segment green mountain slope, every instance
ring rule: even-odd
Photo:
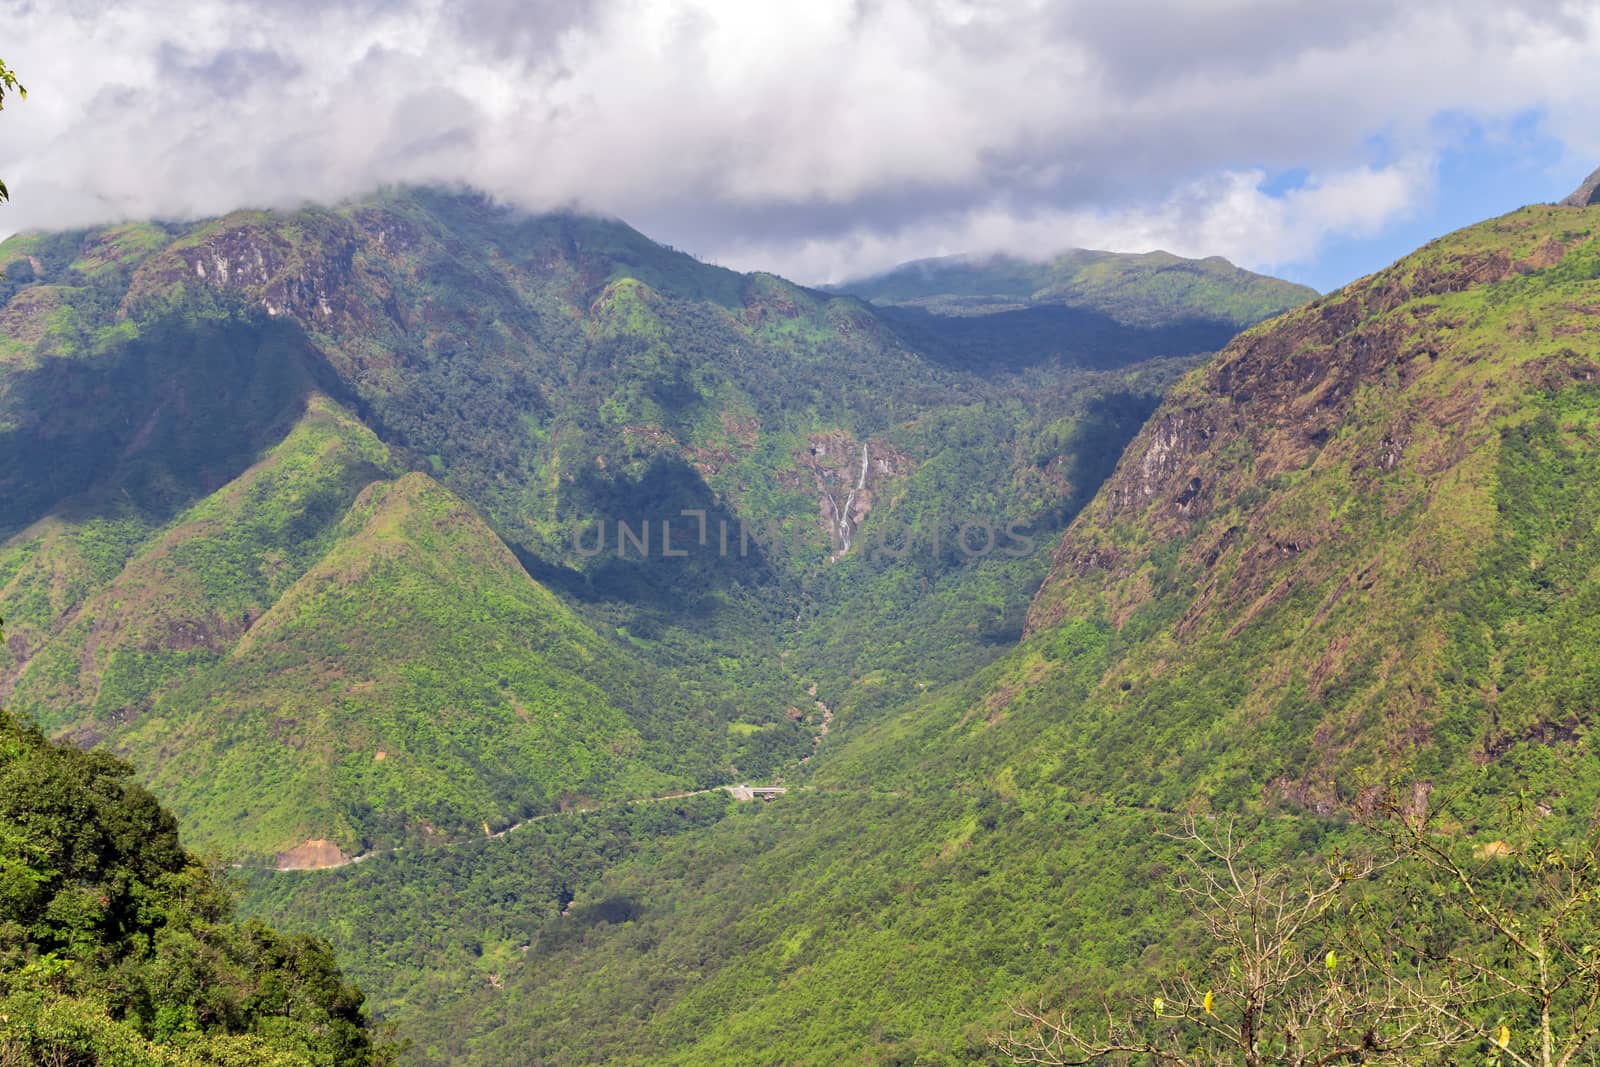
[[[368,487],[342,522],[341,537],[213,666],[183,679],[136,724],[111,738],[120,749],[163,756],[152,782],[205,838],[239,849],[275,851],[306,839],[331,838],[348,852],[419,830],[456,834],[484,823],[496,828],[558,803],[565,794],[616,791],[638,796],[688,782],[662,770],[647,772],[637,723],[658,715],[686,753],[717,751],[694,733],[691,714],[643,688],[638,672],[526,574],[507,549],[464,504],[422,474]],[[670,768],[693,760],[670,749],[648,753]]]
[[[549,1063],[988,1062],[984,1036],[1004,1024],[1008,997],[1097,1004],[1107,994],[1148,1000],[1151,977],[1183,964],[1192,934],[1165,882],[1172,858],[1159,837],[1185,809],[1237,814],[1279,859],[1326,853],[1349,834],[1339,812],[1365,790],[1396,780],[1417,798],[1451,794],[1459,834],[1487,832],[1507,802],[1533,804],[1551,837],[1591,825],[1600,795],[1589,726],[1600,676],[1590,637],[1600,552],[1593,519],[1600,509],[1600,342],[1590,327],[1600,269],[1596,209],[1535,207],[1450,235],[1379,273],[1245,334],[1173,390],[1059,545],[1020,646],[969,678],[868,723],[817,759],[801,788],[748,817],[696,831],[599,876],[579,902],[633,901],[626,919],[572,938],[555,919],[532,937],[524,959],[457,1005],[412,1019],[442,1058],[494,1063],[520,1048]]]
[[[1247,334],[1168,398],[1089,512],[1057,549],[1056,574],[1035,600],[1030,625],[1042,631],[1064,620],[1150,634],[1104,683],[1123,707],[1090,736],[1160,732],[1135,766],[1118,771],[1123,782],[1144,780],[1174,802],[1201,787],[1221,800],[1279,794],[1313,806],[1336,802],[1336,783],[1398,767],[1450,777],[1581,726],[1590,663],[1576,651],[1596,543],[1587,520],[1594,486],[1584,472],[1597,410],[1595,354],[1585,317],[1597,260],[1588,212],[1531,207],[1447,238],[1267,329]]]
[[[1218,256],[1194,261],[1162,252],[1131,255],[1075,249],[1049,260],[1035,261],[1000,255],[985,257],[955,256],[911,262],[885,273],[832,287],[872,302],[912,343],[954,366],[1014,369],[1057,360],[1088,368],[1110,368],[1138,360],[1220,348],[1241,329],[1301,304],[1316,295],[1311,289],[1239,269]]]
[[[287,436],[231,482],[179,513],[163,530],[136,508],[117,508],[106,517],[66,509],[17,534],[3,552],[10,654],[17,677],[11,693],[49,728],[73,725],[90,737],[147,708],[156,695],[182,673],[181,663],[209,662],[226,651],[331,544],[338,521],[365,485],[394,471],[387,449],[362,425],[324,397],[314,396]]]
[[[226,881],[179,846],[175,820],[143,789],[127,782],[132,771],[118,760],[57,745],[0,711],[0,1059],[12,1063],[114,1063],[138,1067],[186,1064],[354,1065],[376,1062],[359,991],[344,982],[324,943],[280,935],[261,924],[233,925]]]
[[[469,507],[420,472],[393,480],[389,452],[367,429],[325,398],[313,396],[304,419],[275,447],[234,481],[179,514],[170,528],[142,543],[105,587],[64,612],[48,591],[81,565],[86,531],[51,520],[19,537],[11,548],[14,649],[40,648],[21,664],[11,697],[43,722],[149,761],[152,783],[182,814],[198,839],[254,854],[278,852],[309,839],[331,839],[348,853],[429,826],[451,835],[487,822],[497,827],[557,803],[564,794],[614,790],[638,796],[712,773],[720,750],[707,718],[597,635],[535,581]]]
[[[1122,334],[1084,336],[1097,371],[1055,357],[968,366],[925,347],[864,303],[706,265],[607,219],[519,215],[471,195],[408,188],[330,209],[11,238],[0,249],[0,492],[0,608],[12,627],[0,660],[0,695],[54,732],[136,755],[203,841],[258,856],[324,838],[346,853],[413,834],[494,827],[576,795],[613,796],[766,775],[813,752],[827,715],[870,717],[993,660],[1020,634],[1028,599],[1046,571],[1048,547],[1168,385],[1203,347],[1141,348]]]
[[[1075,249],[1046,260],[1034,261],[1011,256],[952,256],[910,262],[880,274],[832,286],[877,304],[918,307],[946,315],[990,314],[1009,309],[1054,305],[1097,312],[1123,324],[1152,327],[1191,322],[1221,323],[1243,328],[1314,298],[1314,290],[1238,268],[1219,256],[1194,261],[1163,252],[1131,254]]]

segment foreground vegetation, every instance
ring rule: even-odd
[[[304,936],[284,936],[261,923],[234,924],[227,878],[180,847],[175,819],[144,789],[131,783],[132,768],[106,755],[49,743],[35,730],[0,711],[0,1063],[158,1065],[354,1065],[389,1061],[389,1053],[375,1054],[358,990],[345,982],[326,942]]]
[[[1105,1002],[1102,1012],[1078,1019],[1017,1004],[1018,1023],[994,1041],[1016,1063],[1067,1064],[1152,1062],[1194,1067],[1204,1064],[1281,1064],[1296,1067],[1343,1062],[1406,1064],[1470,1061],[1559,1067],[1600,1053],[1600,965],[1595,946],[1600,927],[1592,905],[1600,888],[1600,841],[1592,833],[1553,837],[1526,809],[1507,813],[1506,839],[1469,849],[1441,827],[1453,818],[1447,809],[1417,810],[1414,799],[1376,798],[1360,815],[1370,833],[1362,854],[1335,856],[1304,876],[1281,865],[1257,867],[1230,822],[1203,826],[1191,816],[1175,838],[1185,850],[1176,886],[1191,919],[1205,934],[1195,957],[1153,978],[1149,1004]]]

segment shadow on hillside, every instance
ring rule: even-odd
[[[349,404],[336,373],[295,324],[243,314],[219,319],[177,315],[140,324],[138,335],[91,354],[88,340],[70,357],[45,357],[38,367],[6,373],[0,381],[0,537],[7,536],[53,511],[74,519],[133,510],[148,522],[164,522],[188,504],[234,479],[299,419],[309,394],[318,390]]]
[[[657,456],[641,474],[610,477],[596,467],[584,470],[570,491],[584,520],[573,529],[573,542],[562,547],[575,564],[554,563],[520,546],[514,549],[531,576],[557,592],[584,603],[620,603],[669,615],[701,614],[706,603],[732,587],[774,587],[780,579],[760,532],[753,527],[742,538],[740,517],[723,505],[694,468],[678,457]],[[684,512],[704,512],[704,543],[699,516]],[[663,542],[663,523],[671,535],[670,544]]]
[[[1089,403],[1079,422],[1075,438],[1076,446],[1067,453],[1064,473],[1074,492],[1057,514],[1058,528],[1063,530],[1090,501],[1109,477],[1130,443],[1162,403],[1161,393],[1123,390],[1097,397]]]

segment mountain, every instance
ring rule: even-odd
[[[422,823],[503,825],[575,794],[617,788],[633,795],[690,781],[668,771],[694,774],[693,753],[716,752],[716,738],[678,693],[596,634],[528,573],[470,507],[424,473],[401,474],[373,433],[327,398],[313,393],[300,422],[241,474],[150,533],[135,519],[74,523],[48,517],[14,539],[5,589],[15,649],[27,657],[9,698],[41,722],[84,743],[106,742],[150,766],[149,782],[184,813],[196,837],[256,856],[327,839],[349,854]],[[92,585],[108,527],[132,530],[122,567],[102,567],[103,586]]]
[[[1598,398],[1588,307],[1596,259],[1590,211],[1536,206],[1451,235],[1378,274],[1241,339],[1170,394],[1091,507],[1064,539],[1030,613],[1030,629],[1042,633],[1068,620],[1154,633],[1154,640],[1106,679],[1133,714],[1103,725],[1110,732],[1156,723],[1170,743],[1154,745],[1138,766],[1154,787],[1188,761],[1205,763],[1206,787],[1221,798],[1283,795],[1299,805],[1332,806],[1337,783],[1390,770],[1451,778],[1546,745],[1582,727],[1590,663],[1577,649],[1594,540],[1586,519],[1594,487],[1582,471]],[[1183,651],[1181,673],[1164,668],[1158,648]],[[1204,733],[1234,738],[1225,748],[1193,748]]]
[[[1008,255],[950,256],[908,262],[883,273],[829,287],[835,291],[853,294],[878,305],[922,308],[943,316],[994,314],[1025,308],[1058,307],[1097,313],[1123,325],[1153,328],[1186,325],[1241,329],[1315,297],[1315,290],[1237,268],[1221,257],[1190,260],[1161,251],[1133,254],[1075,249],[1047,259],[1031,260]]]
[[[1030,260],[1006,255],[946,257],[909,262],[882,274],[831,287],[869,301],[922,347],[961,364],[984,362],[1013,367],[1037,360],[1064,359],[1086,367],[1106,366],[1105,361],[1220,348],[1239,330],[1315,297],[1314,290],[1237,268],[1220,257],[1191,261],[1162,251],[1136,255],[1074,249],[1048,260]]]
[[[1582,207],[1591,205],[1600,191],[1600,168],[1588,176],[1574,192],[1560,202],[1562,206]]]
[[[459,994],[410,1017],[426,1061],[498,1062],[515,1053],[547,1063],[992,1062],[987,1037],[1005,1026],[1010,998],[1053,1004],[1149,1003],[1152,983],[1191,960],[1199,935],[1166,885],[1176,856],[1170,833],[1185,810],[1234,818],[1265,856],[1289,864],[1336,853],[1359,834],[1343,814],[1356,799],[1393,782],[1417,804],[1449,804],[1451,832],[1491,845],[1508,808],[1536,814],[1544,839],[1587,830],[1600,804],[1590,722],[1600,694],[1594,630],[1600,499],[1600,336],[1594,329],[1600,208],[1531,207],[1439,239],[1383,271],[1246,332],[1175,386],[1059,541],[1018,645],[965,677],[859,722],[841,743],[826,745],[786,797],[653,843],[638,856],[592,867],[567,908],[532,905],[549,918],[484,947],[493,967],[451,966]],[[320,913],[347,923],[385,871],[351,870],[307,888]],[[467,861],[479,881],[513,860],[495,843]],[[352,967],[369,967],[351,937]]]
[[[1168,384],[1221,339],[1170,337],[1152,348],[1145,328],[1111,323],[1073,343],[1092,359],[1012,347],[1004,333],[962,335],[983,359],[931,342],[862,301],[706,265],[606,218],[519,214],[470,193],[400,188],[340,206],[13,237],[0,246],[0,552],[0,612],[8,621],[0,697],[54,734],[131,755],[197,841],[254,863],[325,864],[404,843],[460,842],[560,808],[702,788],[795,768],[832,734],[991,662],[1018,638],[1053,539],[1100,482]]]
[[[359,991],[344,981],[324,942],[280,934],[258,923],[235,925],[227,878],[183,849],[174,819],[147,791],[129,782],[131,768],[108,756],[50,743],[39,733],[0,711],[0,1061],[31,1064],[114,1063],[139,1067],[182,1064],[352,1065],[387,1062],[388,1049],[376,1058]]]

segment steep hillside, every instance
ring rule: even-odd
[[[670,769],[714,765],[720,751],[705,722],[670,687],[649,688],[650,671],[629,663],[523,571],[509,551],[462,502],[420,473],[368,487],[342,522],[337,540],[214,665],[183,678],[131,726],[109,738],[119,749],[162,757],[152,782],[206,839],[254,853],[327,837],[349,852],[419,830],[453,835],[485,825],[497,828],[587,792],[644,795],[697,782]]]
[[[21,659],[11,697],[49,727],[132,754],[152,767],[151,784],[176,807],[199,840],[260,856],[326,838],[348,853],[427,828],[447,834],[522,818],[575,794],[617,791],[636,796],[716,775],[720,747],[714,724],[679,692],[597,635],[536,581],[467,505],[420,472],[393,480],[390,453],[365,427],[323,397],[313,396],[306,415],[281,442],[232,482],[178,514],[164,531],[137,545],[104,587],[80,600],[51,593],[85,581],[86,554],[103,519],[77,524],[51,518],[18,536],[6,554],[13,654]]]
[[[180,847],[175,820],[148,792],[128,782],[132,770],[111,757],[52,744],[0,711],[0,1061],[21,1064],[125,1064],[131,1067],[201,1064],[352,1065],[389,1061],[386,1053],[376,1061],[359,991],[344,982],[325,944],[305,937],[285,937],[260,924],[234,925],[226,881]]]
[[[1551,838],[1591,825],[1600,800],[1600,771],[1588,736],[1600,686],[1592,634],[1599,569],[1600,334],[1596,331],[1600,209],[1530,208],[1441,239],[1386,270],[1243,335],[1174,390],[1061,541],[1019,647],[966,681],[939,690],[822,751],[804,787],[746,818],[721,822],[599,876],[578,901],[630,900],[625,920],[571,938],[556,919],[534,935],[524,959],[462,1003],[412,1021],[443,1057],[492,1062],[519,1047],[547,1062],[725,1063],[783,1059],[939,1063],[988,1062],[985,1036],[1003,1023],[1010,996],[1098,1003],[1105,992],[1148,1000],[1150,976],[1181,965],[1191,950],[1177,900],[1163,888],[1172,858],[1159,836],[1186,809],[1234,813],[1280,859],[1328,852],[1349,833],[1339,813],[1370,787],[1397,780],[1418,803],[1450,795],[1458,833],[1474,836],[1513,804],[1536,811]]]
[[[1332,805],[1356,775],[1399,769],[1446,777],[1583,731],[1592,663],[1581,650],[1597,542],[1590,518],[1597,486],[1587,472],[1600,408],[1600,355],[1591,321],[1599,257],[1591,212],[1540,206],[1462,231],[1265,329],[1250,332],[1173,392],[1057,551],[1055,571],[1034,603],[1029,626],[1042,633],[1067,622],[1147,635],[1102,683],[1123,709],[1103,720],[1103,742],[1138,731],[1150,745],[1118,778],[1146,781],[1174,802],[1202,788],[1225,801],[1281,794],[1299,804]]]
[[[324,859],[414,834],[455,836],[588,796],[634,795],[772,773],[811,754],[829,717],[871,716],[991,661],[1020,635],[1028,599],[1046,571],[1048,547],[1169,384],[1204,347],[1139,348],[1129,327],[1078,338],[1096,371],[1056,357],[967,366],[917,342],[863,302],[701,264],[609,219],[519,215],[471,195],[407,188],[331,209],[237,213],[212,221],[15,237],[0,246],[0,489],[0,611],[13,625],[0,659],[0,694],[54,732],[136,755],[202,841],[260,856],[308,843]],[[1003,353],[1004,335],[974,342]]]
[[[0,566],[9,629],[6,653],[14,666],[10,691],[51,729],[73,724],[89,739],[147,705],[179,661],[212,658],[226,651],[329,546],[344,513],[365,485],[396,472],[386,448],[364,426],[326,398],[314,396],[287,435],[238,476],[160,526],[138,508],[112,504],[103,512],[69,506],[21,531],[7,543]],[[170,671],[157,666],[171,659]]]

